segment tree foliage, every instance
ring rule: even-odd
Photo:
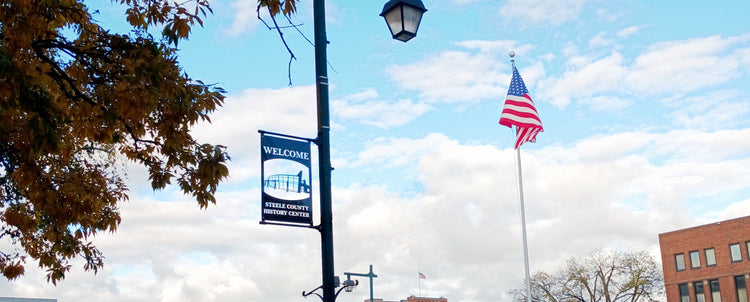
[[[258,0],[258,8],[265,7],[268,9],[269,13],[272,17],[277,15],[280,13],[286,16],[290,16],[296,12],[296,5],[299,0]]]
[[[174,183],[185,193],[193,196],[202,209],[216,201],[214,194],[220,181],[229,176],[225,163],[229,158],[223,146],[200,143],[191,136],[190,127],[201,121],[210,121],[209,114],[223,104],[224,92],[221,88],[192,79],[182,70],[177,60],[177,42],[188,38],[192,27],[200,24],[211,11],[208,0],[169,1],[165,0],[112,0],[127,8],[125,17],[133,30],[127,34],[113,33],[97,24],[95,15],[81,0],[0,0],[0,240],[0,273],[10,280],[23,274],[28,261],[33,259],[47,274],[47,280],[56,284],[70,269],[72,259],[84,259],[84,269],[96,272],[103,264],[104,257],[91,240],[99,232],[115,232],[121,220],[118,204],[128,199],[123,173],[124,162],[130,161],[147,168],[152,188],[159,189]],[[284,12],[294,11],[294,1],[272,1],[267,3]]]
[[[535,273],[531,278],[531,289],[532,301],[565,302],[626,302],[655,301],[663,292],[663,278],[661,268],[651,255],[646,252],[631,253],[618,251],[604,251],[598,250],[581,259],[571,258],[567,261],[566,267],[554,273],[549,273],[542,271]],[[525,288],[512,290],[516,302],[526,301],[527,294]]]

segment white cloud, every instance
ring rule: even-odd
[[[714,218],[709,221],[725,220],[743,217],[748,213],[750,213],[750,198],[742,201],[731,204],[721,211],[717,211],[718,215]]]
[[[750,170],[750,160],[735,161],[729,154],[698,160],[690,154],[704,150],[703,144],[732,143],[738,137],[747,135],[746,131],[710,132],[673,132],[664,133],[626,133],[583,140],[570,147],[553,146],[523,153],[525,198],[533,270],[556,267],[568,257],[579,256],[597,248],[658,251],[657,233],[691,225],[699,221],[686,213],[695,203],[701,204],[725,192],[747,190],[748,177],[740,172]],[[395,263],[395,267],[412,262],[443,275],[457,276],[456,287],[471,287],[469,276],[476,276],[483,264],[489,273],[487,282],[506,289],[517,286],[521,271],[520,234],[512,150],[499,150],[490,146],[469,146],[431,134],[431,143],[401,139],[384,141],[362,154],[381,154],[373,165],[394,161],[418,163],[418,177],[424,188],[420,194],[405,201],[389,195],[386,188],[354,188],[345,194],[348,202],[342,215],[348,217],[345,228],[352,227],[345,237],[363,234],[375,236],[375,242],[386,242],[402,253],[377,256],[373,262]],[[413,153],[381,152],[388,149],[403,150],[406,144],[429,147]],[[501,291],[481,294],[475,300],[484,301],[506,294]],[[749,152],[750,147],[747,143],[735,143],[737,152]],[[354,260],[366,250],[354,249],[351,256]],[[377,221],[399,221],[393,224],[379,225]],[[499,269],[507,277],[497,277]],[[658,215],[669,210],[673,215]],[[669,162],[661,161],[664,157],[672,158]],[[498,261],[497,254],[506,255]]]
[[[677,161],[688,163],[693,160],[701,162],[715,162],[723,160],[732,160],[741,159],[750,147],[750,142],[746,138],[750,133],[750,129],[728,129],[710,130],[688,129],[679,129],[673,131],[661,138],[661,143],[656,146],[655,151],[658,151],[661,156],[671,155],[670,161]],[[737,173],[743,172],[735,172],[726,175]]]
[[[581,12],[582,8],[587,1],[585,0],[564,1],[544,0],[511,0],[501,7],[500,12],[502,18],[513,20],[522,23],[559,25],[565,22],[576,19]]]
[[[617,33],[617,37],[621,38],[625,38],[630,36],[639,32],[647,26],[631,26],[624,29],[623,29]]]
[[[504,73],[500,70],[509,70],[505,64],[501,63],[492,56],[485,53],[472,54],[464,52],[452,51],[446,51],[438,54],[429,56],[422,61],[402,66],[391,66],[387,71],[393,82],[404,89],[420,91],[420,95],[425,101],[433,103],[446,102],[451,103],[464,102],[475,103],[488,98],[503,96],[505,92],[499,87],[500,82],[507,80],[509,72]]]
[[[726,82],[738,76],[746,56],[742,49],[728,53],[730,46],[745,42],[743,37],[723,38],[715,36],[706,38],[657,43],[635,58],[632,64],[618,50],[604,57],[588,54],[580,54],[575,46],[571,45],[562,53],[569,58],[565,63],[567,70],[558,78],[540,79],[538,89],[543,99],[547,100],[559,108],[564,108],[574,102],[592,106],[598,110],[610,111],[624,108],[645,96],[680,95]],[[447,51],[428,57],[422,61],[407,65],[390,67],[388,73],[403,89],[419,91],[422,98],[429,103],[450,102],[464,102],[473,103],[489,98],[498,98],[504,95],[508,75],[502,71],[508,68],[501,57],[509,49],[517,49],[527,52],[532,48],[513,41],[463,41],[457,45],[470,49],[479,49],[479,53]],[[535,76],[545,76],[544,68],[539,61],[531,71],[525,69],[524,74],[528,86],[537,82]],[[590,41],[591,46],[598,47],[614,43],[601,33]]]
[[[260,8],[260,17],[263,21],[258,19],[258,1],[249,1],[237,0],[229,4],[230,8],[223,14],[232,15],[230,19],[231,24],[223,29],[224,34],[230,37],[236,37],[251,32],[260,26],[266,29],[266,25],[273,27],[273,21],[270,16],[266,7]],[[313,5],[312,1],[302,1],[297,3],[297,11],[291,18],[296,25],[311,23],[313,19]],[[344,14],[339,9],[338,5],[331,1],[325,2],[326,18],[326,23],[330,25],[341,25]],[[276,20],[282,27],[290,25],[284,16],[276,16]],[[278,35],[274,37],[278,40]],[[264,21],[267,24],[262,25]]]
[[[462,5],[468,4],[480,1],[481,0],[450,0],[450,2],[455,4]]]
[[[648,94],[679,94],[722,83],[738,75],[739,63],[735,60],[729,60],[725,58],[727,49],[739,40],[735,38],[724,38],[717,36],[659,43],[653,45],[636,59],[626,80],[627,85],[635,91]]]
[[[259,167],[260,163],[260,137],[259,130],[281,133],[303,137],[315,138],[317,126],[317,106],[314,98],[315,94],[314,86],[301,86],[292,88],[270,89],[249,89],[226,97],[224,105],[210,115],[211,123],[202,122],[197,124],[192,131],[194,138],[200,142],[227,146],[227,151],[232,160],[227,163],[230,173],[227,184],[238,184],[260,175]],[[131,192],[144,194],[152,191],[146,168],[127,161],[127,179],[129,180]]]
[[[415,158],[419,158],[423,155],[438,147],[452,142],[444,134],[434,133],[420,139],[402,138],[378,138],[367,143],[368,147],[358,154],[358,158],[352,163],[352,167],[360,167],[364,165],[384,165],[390,167],[400,166],[415,163]]]
[[[506,54],[512,51],[519,55],[529,52],[533,50],[533,46],[528,44],[520,44],[518,41],[506,40],[489,41],[483,40],[468,40],[456,43],[456,45],[461,46],[468,49],[479,49],[483,53],[493,53]]]
[[[378,96],[377,92],[370,89],[351,96],[346,96],[343,98],[332,102],[331,109],[336,118],[344,122],[349,121],[375,126],[384,129],[405,124],[432,109],[433,107],[424,103],[415,103],[410,100],[400,100],[393,102],[389,102],[377,100]]]
[[[231,37],[238,36],[247,32],[249,32],[256,28],[261,23],[258,19],[257,5],[256,2],[239,0],[232,3],[231,6],[234,13],[232,23],[229,27],[224,30],[226,34]],[[267,17],[268,13],[264,10],[261,10],[261,17]]]
[[[545,98],[550,99],[552,104],[562,108],[570,104],[574,98],[586,97],[590,97],[604,93],[610,93],[620,89],[622,82],[626,75],[626,71],[623,65],[623,56],[619,53],[615,52],[607,57],[594,61],[589,62],[585,64],[577,63],[582,68],[567,71],[558,79],[552,79],[541,84],[540,87]]]
[[[741,63],[746,67],[743,68],[750,68],[750,48],[743,48],[745,49],[740,49],[736,51],[736,53]]]
[[[459,46],[472,50],[479,50],[479,52],[459,51],[444,51],[427,57],[421,61],[401,66],[391,66],[386,70],[394,83],[404,89],[418,91],[421,98],[427,103],[476,103],[483,100],[504,97],[510,77],[510,70],[508,53],[512,50],[519,54],[529,53],[533,48],[529,45],[519,43],[515,41],[487,41],[472,40],[455,43]],[[543,73],[538,64],[535,74]]]
[[[705,87],[725,82],[738,76],[744,52],[740,50],[729,53],[727,57],[721,57],[729,46],[745,40],[741,38],[710,38],[659,43],[651,46],[632,63],[617,50],[603,57],[592,54],[580,54],[576,46],[570,45],[562,54],[569,58],[565,63],[568,70],[558,77],[544,79],[546,73],[541,61],[532,66],[521,70],[528,87],[536,87],[541,93],[541,99],[548,100],[559,108],[564,108],[574,102],[590,106],[596,110],[615,110],[624,108],[643,98],[644,94],[657,96],[673,93],[683,94]],[[508,49],[517,49],[525,53],[531,50],[531,46],[519,45],[513,41],[465,41],[456,44],[469,49],[479,49],[479,53],[448,51],[429,57],[422,61],[409,65],[392,67],[388,72],[396,83],[406,89],[419,91],[421,97],[430,102],[475,102],[488,98],[504,97],[508,75],[502,71],[507,68],[504,58]],[[596,48],[614,43],[601,33],[590,40],[591,47]],[[702,50],[693,50],[704,44],[713,45]]]
[[[249,89],[235,95],[228,96],[223,107],[219,108],[211,117],[212,123],[200,125],[194,129],[194,135],[199,141],[225,145],[232,160],[229,165],[230,171],[230,182],[240,182],[259,175],[258,169],[260,154],[259,135],[258,130],[268,131],[310,138],[316,137],[317,121],[317,111],[314,86],[304,86],[299,87],[276,89]]]
[[[564,108],[572,103],[602,105],[597,100],[616,100],[608,110],[621,108],[632,100],[663,98],[667,102],[689,93],[728,82],[740,76],[745,54],[742,49],[732,50],[736,45],[746,43],[748,39],[744,36],[723,38],[719,36],[657,43],[652,45],[632,60],[626,58],[618,51],[601,58],[594,54],[580,54],[576,46],[571,45],[563,50],[563,54],[570,58],[565,62],[566,70],[561,76],[544,80],[539,84],[543,97],[559,108]],[[591,40],[593,44],[605,43],[600,34]],[[740,113],[729,116],[738,116],[742,111],[743,105],[737,104]],[[728,108],[726,104],[718,107]],[[687,121],[683,115],[682,120]]]
[[[613,46],[614,42],[614,40],[605,38],[606,33],[600,33],[589,41],[589,47],[599,48],[608,47]]]
[[[579,103],[588,107],[594,111],[616,111],[621,110],[630,106],[635,102],[629,99],[623,99],[618,97],[612,96],[596,96],[589,98],[580,98]]]
[[[705,96],[681,99],[673,101],[673,105],[677,108],[670,115],[676,122],[681,124],[688,129],[699,129],[706,130],[731,128],[744,121],[744,117],[750,113],[750,96],[743,96],[739,91],[717,91]]]

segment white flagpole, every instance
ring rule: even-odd
[[[423,296],[421,294],[421,275],[420,276],[421,272],[421,270],[419,270],[418,273],[419,273],[418,275],[418,282],[419,293],[419,297]]]
[[[527,302],[532,302],[531,295],[530,268],[529,262],[528,249],[526,226],[524,201],[523,192],[522,172],[521,165],[520,146],[515,149],[515,161],[517,173],[517,182],[518,186],[517,188],[519,197],[522,232],[524,259],[525,271]],[[515,54],[512,50],[510,53],[512,68],[515,69],[515,62],[514,58]],[[516,126],[513,145],[515,146],[519,129]]]
[[[527,302],[531,302],[531,293],[530,270],[528,251],[528,247],[526,230],[525,213],[523,190],[522,174],[521,165],[520,148],[516,148],[515,159],[516,166],[517,170],[517,178],[518,190],[520,205],[520,210],[522,230],[524,256],[525,272],[526,284]]]

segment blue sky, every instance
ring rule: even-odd
[[[391,39],[380,12],[385,1],[326,1],[332,132],[335,272],[366,272],[371,263],[377,276],[374,297],[397,301],[411,295],[444,296],[451,301],[509,301],[509,290],[522,286],[523,260],[511,130],[497,124],[512,71],[508,51],[516,51],[516,63],[546,128],[535,143],[522,145],[522,153],[531,271],[556,270],[570,257],[581,257],[598,248],[649,252],[659,261],[658,233],[750,214],[750,22],[748,1],[661,1],[445,0],[424,2],[427,9],[417,37],[405,44]],[[212,116],[213,124],[196,127],[195,132],[202,140],[226,145],[232,158],[229,181],[221,186],[217,204],[205,210],[173,188],[152,193],[142,170],[132,166],[128,172],[132,194],[122,207],[123,223],[116,234],[98,236],[95,241],[107,257],[106,268],[96,275],[82,271],[80,264],[58,287],[46,284],[43,273],[30,267],[23,279],[0,284],[1,295],[50,298],[67,301],[304,301],[300,294],[320,284],[320,242],[315,230],[260,225],[260,164],[259,129],[313,138],[316,134],[313,47],[296,30],[286,29],[283,34],[297,58],[291,65],[291,87],[287,75],[289,56],[275,31],[270,31],[257,21],[254,1],[210,1],[215,14],[204,19],[205,28],[194,28],[191,40],[180,44],[181,67],[192,77],[227,89],[226,105]],[[293,21],[307,38],[313,40],[311,1],[302,1]],[[102,5],[98,20],[122,32],[122,8]],[[363,301],[369,297],[367,285],[342,296],[337,301]],[[417,271],[427,275],[418,285]]]

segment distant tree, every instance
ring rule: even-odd
[[[659,296],[663,294],[663,278],[661,268],[651,255],[646,252],[631,253],[618,251],[604,251],[598,250],[582,259],[569,258],[566,267],[552,274],[542,271],[535,273],[531,278],[531,287],[532,301],[567,302],[625,302],[656,301]],[[511,290],[515,301],[526,301],[527,294],[524,284],[523,288]]]
[[[197,142],[190,133],[190,128],[200,121],[210,121],[209,114],[223,104],[224,92],[221,88],[192,79],[181,69],[177,60],[177,45],[180,40],[187,39],[193,26],[200,25],[211,10],[208,0],[169,1],[165,0],[112,0],[127,8],[124,17],[133,29],[127,34],[113,33],[97,24],[95,15],[81,0],[0,0],[0,239],[0,273],[10,280],[23,274],[29,258],[37,261],[39,267],[47,271],[47,280],[55,284],[71,269],[70,261],[79,258],[85,260],[84,269],[96,272],[103,264],[104,257],[92,241],[95,234],[106,231],[114,232],[121,221],[118,204],[128,199],[123,173],[124,160],[129,160],[147,168],[152,188],[161,189],[174,181],[184,193],[192,195],[202,209],[217,201],[214,195],[219,182],[228,176],[226,147]],[[258,0],[258,7],[265,7],[274,15],[280,12],[288,15],[294,12],[296,0]]]

